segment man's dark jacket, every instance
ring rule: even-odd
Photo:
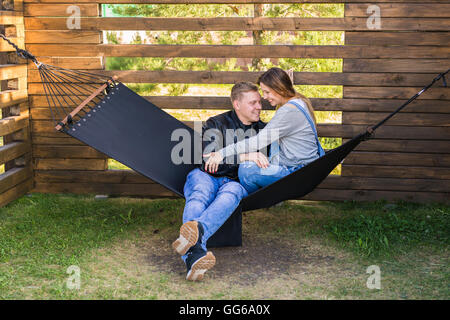
[[[202,133],[203,140],[202,145],[204,154],[219,150],[227,145],[237,142],[245,138],[257,134],[266,124],[260,120],[249,125],[242,124],[235,111],[232,110],[210,118],[203,124]],[[208,174],[217,177],[225,176],[237,181],[238,179],[239,155],[235,155],[230,157],[225,158],[223,163],[219,165],[217,172]],[[204,158],[201,168],[202,171],[206,172],[204,168],[206,158]],[[267,155],[267,151],[265,147],[261,152]],[[247,135],[242,134],[247,132]]]

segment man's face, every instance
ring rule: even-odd
[[[260,113],[262,108],[261,99],[259,92],[255,91],[248,91],[250,92],[245,92],[241,94],[241,98],[234,101],[233,106],[240,120],[247,125],[259,121],[260,117]]]

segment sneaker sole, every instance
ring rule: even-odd
[[[196,221],[189,221],[185,223],[180,227],[180,234],[179,238],[172,243],[172,247],[175,251],[181,255],[184,255],[191,247],[197,243],[199,234],[198,229],[198,225]]]
[[[186,277],[186,280],[193,281],[201,281],[203,278],[206,271],[210,269],[215,265],[216,261],[215,257],[212,253],[208,251],[206,255],[196,261],[192,266]]]

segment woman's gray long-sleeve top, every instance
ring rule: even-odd
[[[319,157],[318,152],[318,148],[314,132],[310,124],[304,114],[295,106],[288,102],[278,109],[271,120],[267,124],[264,129],[260,130],[258,134],[254,136],[229,145],[219,151],[224,158],[236,154],[255,152],[278,140],[279,146],[279,152],[271,159],[271,163],[288,166],[297,166],[301,164],[305,165]],[[308,108],[303,100],[299,99],[292,99],[296,102],[301,105],[306,112],[310,115]]]

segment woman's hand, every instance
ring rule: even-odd
[[[244,161],[252,161],[256,163],[258,167],[263,168],[268,168],[270,164],[267,158],[263,153],[259,152],[251,152],[253,153],[241,154],[240,153],[240,158],[241,162]]]
[[[217,171],[218,169],[219,164],[222,162],[223,158],[221,154],[217,152],[211,152],[213,153],[205,154],[204,153],[203,157],[209,157],[209,158],[205,163],[205,171],[213,173]]]

